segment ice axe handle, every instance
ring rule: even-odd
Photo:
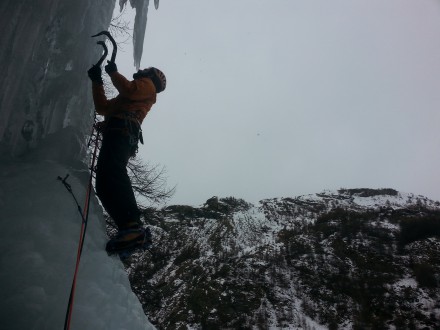
[[[115,62],[117,51],[117,46],[116,42],[109,32],[107,31],[102,31],[97,34],[96,34],[91,37],[97,37],[103,35],[107,36],[108,38],[111,42],[113,46],[112,54],[110,62]]]
[[[108,52],[108,48],[107,47],[103,41],[98,41],[97,44],[99,44],[104,48],[104,52],[102,56],[101,56],[99,60],[96,64],[96,66],[101,66],[104,60],[107,56]]]

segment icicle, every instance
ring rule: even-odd
[[[134,55],[133,53],[134,59],[134,64],[137,71],[139,68],[143,50],[143,46],[145,34],[147,19],[149,0],[130,0],[131,6],[136,9],[136,13],[134,27],[133,37]]]
[[[119,0],[120,11],[122,11],[127,2],[127,0]]]
[[[149,0],[130,0],[131,7],[135,9],[136,13],[134,25],[133,38],[134,52],[133,56],[136,69],[139,69],[143,51],[143,47],[145,35],[149,2]],[[122,11],[128,0],[119,0],[120,11]],[[159,0],[154,0],[154,5],[157,10],[159,7]]]

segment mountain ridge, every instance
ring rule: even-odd
[[[144,216],[156,237],[156,248],[153,255],[137,254],[126,264],[132,285],[150,319],[158,328],[225,329],[359,329],[430,328],[440,326],[440,294],[439,290],[440,258],[440,203],[424,197],[389,189],[366,189],[343,189],[289,198],[273,198],[260,201],[258,206],[233,197],[221,198],[213,197],[200,207],[176,205],[158,209],[151,208],[144,211]]]

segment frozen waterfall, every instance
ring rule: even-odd
[[[84,146],[86,134],[90,133],[93,114],[91,87],[86,72],[98,59],[102,50],[90,36],[109,27],[116,0],[90,0],[67,1],[45,0],[0,1],[0,12],[3,18],[0,22],[0,60],[2,71],[0,86],[0,217],[4,228],[0,232],[0,246],[2,250],[0,279],[2,298],[0,304],[0,329],[62,329],[74,270],[81,223],[81,219],[74,201],[56,177],[70,174],[69,180],[82,205],[86,189],[88,172],[83,160],[87,154]],[[132,293],[127,275],[119,259],[107,256],[104,250],[106,238],[102,209],[93,198],[86,239],[80,266],[71,329],[115,329],[152,329],[136,296]],[[141,48],[145,29],[147,1],[137,0],[136,5],[143,13],[137,18],[136,39]],[[139,48],[134,60],[140,62]]]

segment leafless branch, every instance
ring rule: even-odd
[[[171,188],[167,188],[166,171],[165,166],[155,165],[151,166],[151,165],[144,163],[138,158],[134,158],[129,161],[128,167],[133,189],[137,196],[141,196],[154,203],[161,203],[172,197],[175,191],[175,187]],[[144,205],[140,205],[141,207],[145,207]]]
[[[109,26],[109,32],[117,39],[118,39],[118,50],[120,49],[119,44],[124,44],[128,43],[128,41],[132,39],[132,28],[130,28],[130,22],[126,20],[124,16],[125,15],[126,5],[121,11],[118,16],[112,18],[111,22]]]

